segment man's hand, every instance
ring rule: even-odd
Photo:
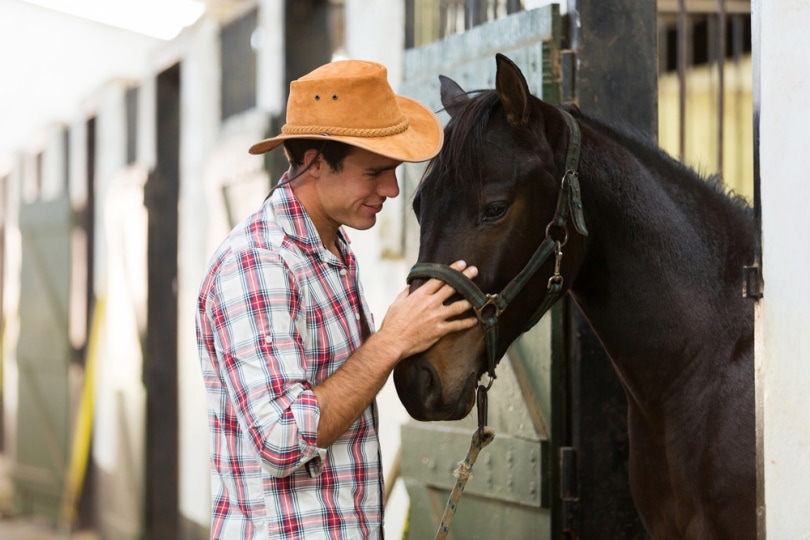
[[[313,389],[319,404],[321,414],[318,427],[318,446],[324,448],[334,442],[359,416],[375,397],[398,362],[402,359],[427,349],[446,334],[474,327],[478,320],[473,316],[459,317],[472,308],[468,300],[460,300],[447,305],[443,304],[456,293],[453,288],[436,279],[431,279],[412,293],[404,289],[390,306],[379,331],[372,335],[363,346],[356,350],[339,370]],[[473,266],[468,267],[463,260],[450,265],[470,278],[477,276],[477,268]]]
[[[411,293],[407,287],[396,298],[389,308],[378,332],[380,338],[385,338],[387,344],[395,349],[400,360],[404,358],[423,351],[430,347],[446,334],[471,328],[478,322],[474,316],[459,317],[473,308],[466,298],[446,305],[446,301],[456,293],[452,287],[437,279],[431,279]],[[463,260],[449,265],[471,279],[478,274],[476,266],[467,266]]]

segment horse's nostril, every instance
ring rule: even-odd
[[[419,379],[424,382],[419,385],[422,387],[425,394],[429,396],[433,384],[432,379],[430,372],[427,368],[423,366],[419,370]]]
[[[427,419],[430,413],[441,401],[441,383],[435,368],[428,362],[421,358],[411,358],[403,361],[396,369],[394,373],[394,380],[396,389],[401,401],[412,417],[422,420]]]

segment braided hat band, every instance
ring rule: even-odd
[[[384,128],[350,128],[315,126],[293,126],[286,124],[281,129],[282,133],[288,135],[302,135],[339,136],[362,137],[385,137],[399,134],[408,129],[409,123],[406,119],[392,126]]]

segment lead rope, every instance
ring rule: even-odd
[[[446,538],[460,502],[467,481],[472,478],[472,468],[481,450],[487,446],[495,437],[494,429],[486,425],[487,411],[487,392],[492,383],[492,379],[490,379],[489,385],[485,387],[481,385],[477,389],[478,427],[473,434],[468,452],[464,460],[459,462],[453,475],[457,480],[451,492],[434,540],[442,540]]]

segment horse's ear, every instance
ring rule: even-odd
[[[456,114],[470,99],[466,92],[453,80],[443,75],[439,75],[440,85],[440,92],[442,105],[450,116],[454,117]]]
[[[496,90],[500,99],[506,110],[509,123],[515,127],[524,127],[528,125],[531,108],[531,95],[525,78],[517,65],[499,52],[496,56],[497,69],[496,74]]]

